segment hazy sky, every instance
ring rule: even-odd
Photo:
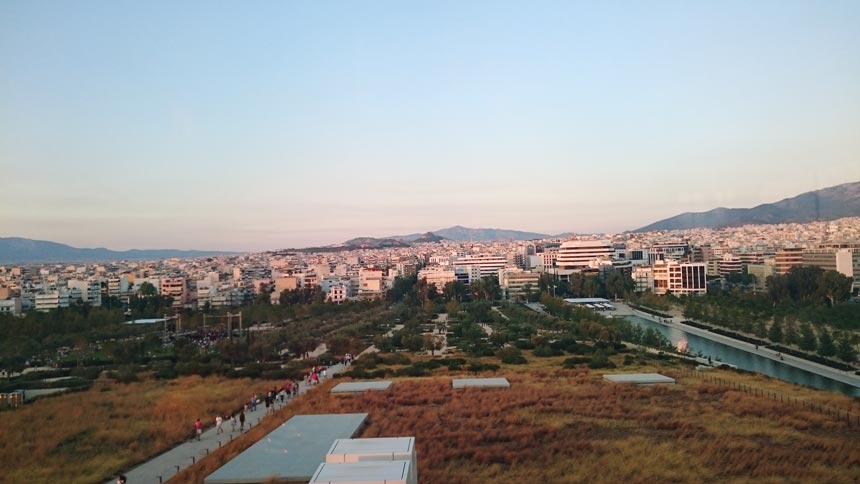
[[[0,2],[0,235],[52,240],[82,247],[256,250],[335,243],[359,235],[380,236],[432,230],[457,224],[547,232],[611,232],[632,229],[681,212],[756,205],[860,178],[860,1],[616,1],[610,2],[348,1],[202,2],[180,1],[5,1]]]

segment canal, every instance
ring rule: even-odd
[[[653,328],[663,335],[676,345],[681,341],[687,340],[687,352],[692,355],[700,355],[705,358],[710,357],[715,361],[732,364],[741,369],[760,373],[783,380],[820,389],[837,392],[852,396],[860,396],[860,388],[856,387],[767,358],[686,332],[679,328],[669,326],[651,321],[638,316],[625,316],[625,318],[644,329]]]

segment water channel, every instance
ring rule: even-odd
[[[700,353],[705,358],[710,357],[714,360],[734,365],[741,369],[757,372],[779,379],[811,387],[837,392],[852,396],[860,396],[860,388],[856,387],[767,358],[686,332],[679,328],[669,326],[651,321],[638,316],[626,316],[625,318],[644,329],[653,328],[675,344],[686,339],[689,354],[696,355]]]

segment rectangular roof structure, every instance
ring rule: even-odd
[[[386,437],[380,438],[338,439],[334,441],[326,456],[325,462],[330,463],[357,462],[367,460],[410,460],[414,454],[415,448],[415,437]]]
[[[410,469],[412,465],[410,461],[382,461],[380,462],[365,462],[334,464],[324,463],[319,466],[308,484],[339,484],[343,483],[358,484],[417,484],[417,480],[411,478]]]
[[[510,384],[506,378],[468,378],[466,379],[453,379],[452,384],[453,388],[457,389],[460,388],[472,387],[491,388],[510,388]]]
[[[610,303],[609,299],[601,298],[565,298],[564,302],[572,304],[589,304],[606,303]]]
[[[360,382],[344,382],[337,385],[331,390],[331,393],[355,393],[369,391],[382,391],[388,389],[392,383],[391,381],[362,381]]]
[[[363,426],[369,414],[363,413],[342,414],[298,415],[289,420],[204,479],[204,484],[256,484],[274,480],[280,482],[307,482],[313,475],[319,464],[323,462],[327,452],[334,440],[353,437]]]
[[[640,385],[669,384],[675,384],[675,379],[656,373],[642,373],[640,374],[608,374],[603,376],[605,380],[617,383],[630,383]]]
[[[329,464],[342,463],[382,461],[409,461],[411,464],[408,477],[413,482],[417,482],[417,461],[414,437],[385,437],[381,438],[339,439],[334,442],[324,461]]]

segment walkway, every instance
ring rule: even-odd
[[[860,377],[851,373],[839,370],[814,362],[786,354],[778,356],[779,352],[742,341],[688,325],[682,323],[682,318],[675,316],[668,321],[664,318],[660,318],[634,309],[622,303],[614,303],[618,308],[617,315],[633,315],[656,322],[676,327],[688,333],[723,344],[803,370],[843,383],[860,388]]]
[[[223,423],[224,432],[218,435],[214,426],[203,431],[200,442],[196,440],[187,441],[144,463],[130,470],[123,472],[127,477],[129,484],[157,484],[165,482],[174,476],[178,471],[191,465],[212,451],[230,442],[232,438],[241,435],[238,430],[232,431],[229,420]],[[258,404],[256,411],[246,411],[246,430],[257,426],[265,417],[265,404]],[[327,378],[345,370],[345,366],[339,364],[326,368]],[[312,386],[300,380],[299,385],[299,395],[311,390]],[[288,405],[291,400],[287,400],[285,404],[276,404],[276,410]],[[211,420],[203,423],[208,426],[214,424],[214,415]],[[116,484],[116,476],[104,484]],[[188,422],[189,434],[193,426],[193,422]],[[249,393],[253,393],[253,388],[249,388]]]

